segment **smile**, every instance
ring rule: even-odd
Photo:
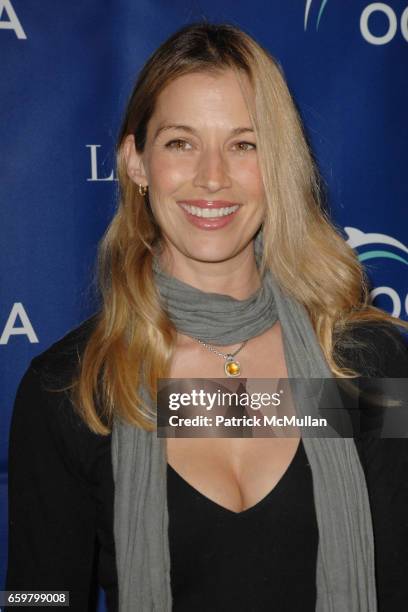
[[[217,208],[204,208],[192,206],[185,204],[180,204],[182,208],[192,215],[197,217],[206,218],[218,218],[227,216],[234,213],[240,207],[237,205],[229,207]]]

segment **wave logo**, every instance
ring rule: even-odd
[[[407,43],[408,41],[408,6],[405,7],[401,14],[399,19],[398,15],[391,5],[383,2],[372,2],[364,7],[361,13],[359,22],[360,31],[361,35],[366,42],[373,45],[384,45],[389,43],[398,36],[398,20],[400,21],[399,28],[402,36]],[[306,0],[305,4],[304,19],[304,31],[308,29],[308,24],[311,11],[312,0]],[[320,5],[316,21],[316,31],[318,30],[321,19],[329,0],[320,0]],[[383,24],[385,20],[385,33],[379,34],[372,30],[372,15],[375,15],[374,22],[379,21]]]
[[[307,31],[310,9],[312,4],[312,0],[306,0],[305,8],[304,21],[304,30]],[[316,22],[316,31],[318,30],[321,18],[328,2],[328,0],[322,0],[320,6]]]
[[[392,237],[385,234],[377,233],[366,233],[354,227],[345,227],[344,229],[348,237],[347,242],[353,249],[359,249],[368,245],[382,245],[396,249],[398,253],[388,248],[378,248],[367,250],[358,254],[358,261],[363,262],[374,259],[390,259],[398,262],[408,267],[408,249],[404,244]],[[386,295],[391,299],[393,306],[393,310],[391,314],[396,317],[400,317],[402,308],[402,301],[398,293],[394,288],[386,286],[380,286],[371,291],[371,301],[380,295]],[[404,301],[405,316],[408,316],[408,292]]]

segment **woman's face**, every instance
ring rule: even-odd
[[[135,149],[133,136],[128,136],[125,147],[129,176],[136,184],[149,185],[149,199],[153,213],[162,231],[165,244],[176,262],[186,258],[204,262],[219,262],[245,255],[252,248],[252,241],[263,220],[264,214],[264,192],[256,148],[256,141],[248,111],[237,80],[233,72],[228,70],[218,75],[207,73],[194,73],[177,78],[163,90],[157,100],[155,111],[148,124],[146,145],[143,154],[139,155]]]

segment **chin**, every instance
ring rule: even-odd
[[[196,249],[190,251],[186,253],[187,256],[196,261],[199,261],[205,263],[214,263],[223,262],[233,258],[237,254],[231,251],[227,251],[223,249],[219,251],[214,251],[214,248],[210,249],[204,249],[200,251]]]

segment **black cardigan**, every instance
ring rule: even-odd
[[[9,551],[6,590],[70,590],[70,610],[81,612],[94,609],[98,583],[105,591],[109,612],[117,610],[117,580],[113,531],[113,496],[114,488],[110,450],[111,436],[96,435],[89,430],[74,411],[66,393],[52,391],[57,380],[60,387],[67,383],[95,320],[91,317],[32,360],[18,387],[11,424],[9,452]],[[372,511],[376,552],[376,570],[379,612],[394,612],[407,608],[408,597],[408,439],[369,439],[355,441],[366,476]],[[400,333],[392,326],[365,324],[355,328],[351,335],[364,344],[357,350],[345,342],[341,351],[343,362],[364,375],[395,378],[408,377],[408,348]]]

